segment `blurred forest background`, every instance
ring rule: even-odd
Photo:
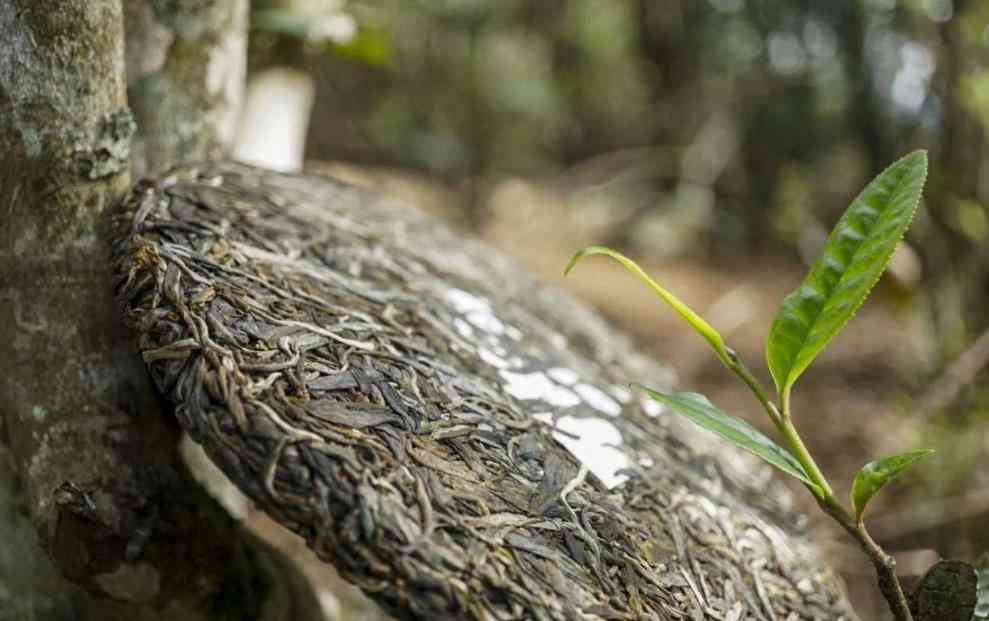
[[[253,1],[251,74],[287,64],[308,75],[315,94],[305,151],[311,167],[390,191],[507,251],[536,272],[587,299],[678,372],[681,387],[707,392],[718,405],[762,425],[758,404],[731,382],[704,346],[634,280],[606,261],[590,262],[565,282],[559,273],[572,252],[589,243],[610,244],[628,253],[710,319],[753,366],[762,364],[762,341],[781,298],[796,286],[842,211],[869,179],[901,155],[918,147],[930,150],[931,168],[923,208],[875,296],[802,383],[795,397],[798,424],[825,470],[842,491],[863,462],[915,446],[937,448],[938,457],[899,484],[870,510],[874,534],[897,555],[903,574],[920,575],[939,555],[974,560],[989,550],[989,372],[989,85],[989,2],[978,0],[356,0]],[[796,490],[811,529],[843,574],[863,619],[878,618],[882,607],[867,563],[850,541],[819,516],[808,494]],[[365,609],[342,618],[373,618],[377,613]],[[361,606],[338,594],[342,606]]]

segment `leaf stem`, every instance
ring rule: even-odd
[[[726,367],[738,376],[741,381],[747,385],[763,406],[773,424],[780,429],[782,418],[779,411],[760,382],[752,373],[733,349],[725,347],[725,355],[719,356]]]
[[[857,520],[831,495],[820,501],[821,507],[855,539],[871,561],[876,571],[878,585],[896,621],[913,621],[907,598],[903,591],[895,570],[896,564],[895,559],[881,548],[870,535],[861,519]]]
[[[857,529],[860,533],[859,541],[872,561],[877,574],[878,585],[894,616],[897,621],[912,621],[912,615],[907,600],[895,571],[896,564],[895,559],[876,544],[860,522]]]
[[[820,495],[815,494],[822,509],[836,521],[854,538],[873,563],[877,576],[878,585],[896,621],[913,621],[906,597],[895,572],[895,559],[884,551],[872,538],[859,515],[857,519],[850,514],[836,497],[828,482],[810,454],[793,424],[790,407],[790,392],[788,388],[780,394],[782,432],[794,456],[804,468],[808,475],[820,488]]]
[[[773,424],[785,439],[793,455],[801,465],[814,485],[808,487],[820,503],[827,497],[833,497],[832,489],[803,442],[792,423],[789,413],[789,393],[783,395],[781,412],[769,397],[768,393],[759,381],[743,362],[734,350],[725,347],[725,355],[720,357],[725,366],[745,383],[763,406]]]
[[[856,540],[871,561],[876,571],[878,585],[896,621],[914,621],[907,600],[895,571],[895,559],[883,550],[872,538],[860,517],[856,519],[838,500],[825,476],[816,463],[793,424],[790,406],[790,389],[786,389],[780,393],[780,408],[776,406],[763,386],[733,349],[725,347],[717,352],[723,364],[739,378],[748,387],[763,406],[770,419],[784,438],[792,454],[801,465],[814,485],[807,485],[823,510]]]
[[[835,503],[833,491],[829,483],[810,453],[793,424],[790,409],[789,393],[787,390],[781,397],[781,418],[779,428],[795,458],[804,468],[809,477],[819,488],[815,495],[819,501],[830,499]]]

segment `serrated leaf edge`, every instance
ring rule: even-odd
[[[893,162],[874,178],[855,198],[850,204],[854,205],[866,192],[875,180],[879,179],[890,170],[911,158],[921,156],[924,162],[923,173],[920,182],[921,190],[900,235],[882,260],[883,266],[870,283],[861,299],[857,301],[846,319],[836,327],[834,334],[829,338],[825,345],[842,331],[847,324],[857,313],[868,298],[872,290],[885,272],[890,259],[912,223],[919,206],[928,173],[926,150],[916,150]],[[771,360],[769,348],[771,339],[767,339],[766,362],[777,388],[778,392],[785,400],[794,383],[812,363],[817,354],[798,370],[794,365],[806,343],[806,339],[791,359],[785,378],[778,378]],[[803,290],[810,272],[798,287],[784,298],[770,329],[770,336],[774,332],[782,310],[788,301],[799,295]],[[853,264],[855,255],[862,249],[861,244],[849,259],[849,265]],[[831,242],[831,235],[836,234],[834,229],[826,242]],[[812,270],[817,264],[816,260]]]

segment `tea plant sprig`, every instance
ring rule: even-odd
[[[705,397],[694,393],[666,394],[640,386],[647,396],[762,459],[800,481],[812,493],[820,507],[855,539],[874,564],[880,588],[897,621],[912,621],[908,603],[896,575],[894,559],[872,539],[862,519],[867,504],[876,493],[905,470],[934,452],[926,449],[905,452],[868,463],[856,474],[851,491],[851,511],[840,502],[795,428],[790,394],[796,381],[859,309],[880,277],[898,243],[909,226],[918,207],[927,172],[927,157],[925,151],[915,151],[892,164],[863,190],[839,220],[830,235],[822,253],[800,286],[783,300],[766,341],[766,360],[776,388],[775,400],[711,325],[650,277],[635,262],[607,247],[591,246],[575,253],[564,271],[567,275],[583,257],[602,254],[618,261],[680,315],[713,348],[719,360],[751,390],[782,437],[785,449],[744,421],[720,410]]]

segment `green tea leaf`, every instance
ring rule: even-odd
[[[819,496],[819,488],[811,480],[802,466],[791,453],[776,444],[769,438],[740,418],[730,416],[713,405],[705,396],[695,393],[675,393],[667,395],[640,386],[650,398],[668,407],[674,411],[688,418],[696,424],[719,435],[741,448],[759,457],[770,464],[803,482]]]
[[[768,364],[781,397],[785,400],[793,384],[860,307],[883,272],[896,246],[908,227],[918,206],[927,171],[926,151],[915,151],[894,163],[871,182],[854,201],[835,226],[820,257],[800,287],[784,299],[769,333],[766,354]]]
[[[934,453],[932,449],[921,449],[883,458],[866,464],[855,477],[851,492],[851,501],[856,513],[856,518],[859,519],[864,511],[867,504],[874,495],[887,484],[912,465]]]
[[[689,307],[656,282],[641,269],[635,262],[614,250],[600,246],[589,246],[579,251],[573,255],[564,271],[564,275],[568,275],[578,262],[585,257],[598,254],[608,256],[622,264],[625,268],[653,290],[657,296],[674,309],[697,332],[712,346],[723,361],[727,361],[729,356],[727,348],[721,335],[709,324]]]

